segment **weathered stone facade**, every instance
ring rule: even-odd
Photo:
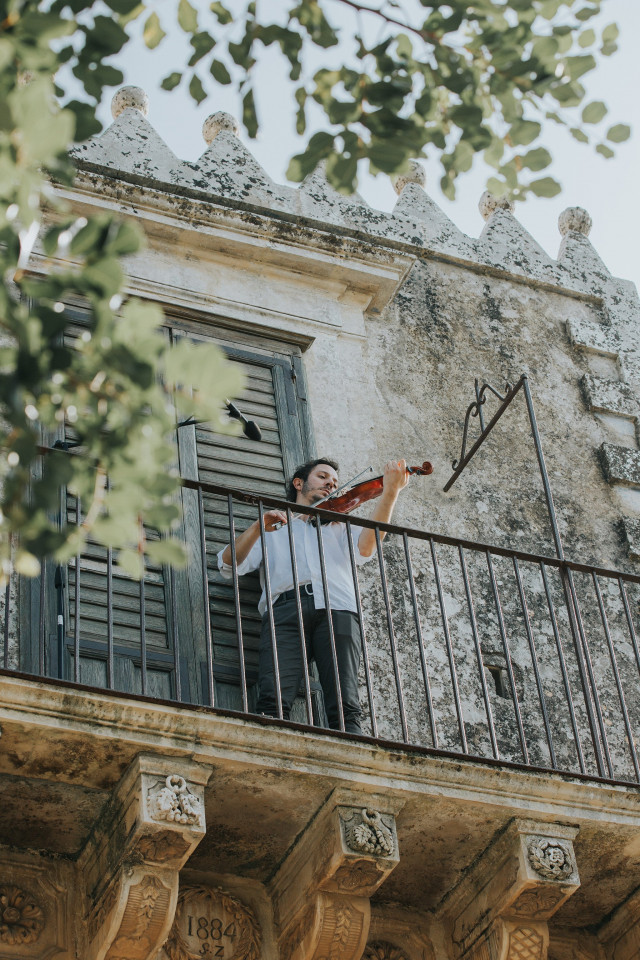
[[[560,612],[566,581],[547,584],[533,562],[498,554],[491,560],[469,546],[466,563],[475,606],[466,603],[461,551],[448,537],[553,557],[554,546],[524,399],[516,399],[449,493],[442,491],[459,453],[465,409],[474,398],[474,377],[500,391],[528,375],[566,556],[635,574],[640,553],[639,348],[640,301],[634,286],[611,275],[589,242],[590,216],[576,207],[561,216],[559,259],[552,260],[520,226],[510,205],[481,198],[485,229],[478,240],[462,235],[427,195],[418,166],[395,183],[400,197],[391,215],[335,194],[319,169],[298,189],[273,184],[238,139],[234,119],[217,113],[205,123],[206,150],[196,164],[179,161],[153,131],[141,91],[127,90],[114,97],[114,124],[100,137],[77,148],[78,178],[73,189],[60,189],[78,213],[107,207],[137,220],[147,232],[148,248],[128,261],[130,293],[158,301],[188,323],[209,324],[227,342],[259,342],[266,352],[293,344],[301,358],[315,449],[339,460],[343,477],[393,458],[435,464],[432,477],[411,479],[393,519],[404,528],[441,536],[439,542],[411,539],[411,577],[402,536],[384,541],[385,582],[372,564],[361,580],[373,694],[364,717],[376,734],[366,741],[266,720],[17,675],[18,628],[9,620],[10,645],[0,680],[0,793],[6,815],[0,822],[0,959],[5,960],[194,960],[202,956],[232,960],[630,960],[638,955],[638,874],[640,810],[634,742],[640,722],[635,640],[640,596],[630,583],[626,610],[615,579],[601,579],[587,596],[588,571],[574,571],[585,626],[584,663],[568,649],[569,623],[549,616],[549,595]],[[397,673],[391,670],[386,618],[395,625]],[[429,674],[433,716],[425,710],[423,671]],[[581,669],[598,695],[580,697]],[[500,401],[487,394],[486,421]],[[33,270],[52,268],[36,254]]]

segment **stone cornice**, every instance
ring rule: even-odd
[[[166,703],[134,699],[101,691],[82,690],[6,675],[0,676],[0,723],[15,752],[17,741],[50,743],[50,777],[73,783],[72,773],[54,768],[55,747],[80,736],[91,736],[97,750],[100,740],[113,758],[115,744],[125,767],[138,752],[152,752],[157,755],[183,756],[205,764],[222,758],[262,767],[279,768],[330,777],[334,786],[344,785],[374,793],[393,784],[393,796],[401,800],[414,796],[457,799],[517,812],[526,808],[528,816],[575,823],[592,819],[637,829],[640,824],[640,795],[637,787],[596,783],[567,775],[520,770],[507,764],[497,766],[370,743],[293,729]],[[85,787],[105,773],[99,764],[94,771],[83,769],[82,777]],[[11,773],[6,755],[1,761],[1,772]],[[21,774],[29,777],[26,767]]]

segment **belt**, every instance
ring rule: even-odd
[[[275,602],[277,603],[281,602],[285,602],[296,598],[296,589],[291,589],[280,594]],[[312,584],[308,582],[299,586],[299,593],[302,595],[313,596]]]

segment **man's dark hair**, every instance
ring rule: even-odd
[[[336,462],[328,458],[319,458],[308,462],[298,467],[289,482],[287,489],[286,499],[291,502],[296,502],[297,490],[293,482],[296,479],[301,479],[306,482],[310,474],[315,467],[321,464],[325,464],[338,472],[339,468]]]

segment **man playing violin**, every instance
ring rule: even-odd
[[[322,538],[345,731],[362,734],[358,684],[358,672],[360,656],[360,631],[346,523],[333,522],[322,526]],[[295,593],[286,511],[276,509],[264,512],[264,522],[280,683],[283,717],[288,719],[304,673],[297,599]],[[306,658],[316,662],[330,729],[341,729],[334,663],[322,579],[317,530],[307,514],[292,519]],[[263,590],[258,607],[262,617],[259,657],[259,694],[256,712],[269,716],[278,716],[270,622],[268,615],[259,520],[255,521],[235,541],[237,572],[242,575],[260,568]],[[338,489],[338,464],[322,457],[304,464],[297,469],[287,489],[287,500],[311,508]],[[399,492],[409,482],[406,462],[389,461],[384,468],[382,495],[378,498],[371,520],[382,523],[390,522]],[[361,566],[372,557],[376,548],[375,530],[352,527],[354,563]],[[218,555],[218,564],[223,577],[232,578],[231,549],[228,544]]]

